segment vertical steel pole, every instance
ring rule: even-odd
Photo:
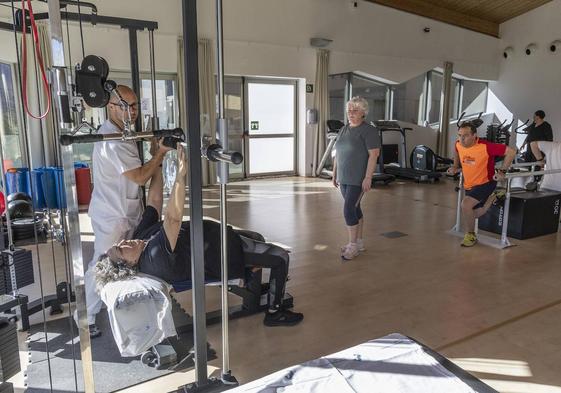
[[[72,146],[59,146],[62,158],[67,206],[67,240],[73,267],[75,292],[81,355],[85,393],[95,393],[91,346],[88,326],[84,280],[84,272],[86,268],[82,256],[82,247],[80,238],[79,215],[78,209]],[[64,48],[59,0],[49,0],[48,5],[50,32],[50,38],[54,71],[53,76],[53,90],[56,94],[54,99],[58,113],[59,125],[61,134],[70,133],[72,128],[69,98],[64,57]]]
[[[462,231],[461,224],[461,204],[463,196],[463,176],[460,172],[459,184],[458,195],[457,203],[456,216],[456,223],[454,227],[454,229],[457,233]]]
[[[207,370],[207,345],[204,276],[204,258],[202,180],[200,119],[199,90],[197,15],[196,0],[183,0],[182,5],[184,52],[185,59],[184,65],[186,103],[181,104],[187,106],[187,136],[190,162],[189,169],[190,219],[190,234],[193,292],[193,317],[196,385],[200,386],[208,385]]]
[[[140,100],[141,94],[141,87],[139,66],[138,51],[138,43],[137,30],[134,28],[129,28],[129,38],[130,58],[132,89],[137,96],[137,99]],[[142,131],[142,115],[140,102],[139,101],[137,109],[138,116],[135,125],[135,131],[137,132]],[[142,141],[138,141],[139,153],[142,154],[142,146]],[[141,154],[141,160],[143,158]]]
[[[508,239],[508,233],[509,211],[510,206],[511,188],[511,178],[507,178],[506,197],[504,205],[503,216],[501,235],[501,239],[500,243],[503,248],[511,245]]]
[[[444,64],[444,70],[441,96],[440,115],[440,129],[437,135],[437,154],[444,156],[448,156],[448,139],[450,115],[452,84],[453,63],[447,61]]]
[[[139,101],[137,104],[137,118],[135,122],[135,131],[137,132],[142,131],[142,110],[140,102],[141,96],[140,73],[139,69],[138,48],[138,43],[137,30],[134,28],[129,28],[129,39],[130,61],[131,71],[132,89],[135,93]],[[137,141],[137,146],[139,157],[142,163],[144,163],[144,153],[142,140]],[[146,204],[146,189],[144,185],[141,188],[141,195],[144,206]]]
[[[231,376],[231,372],[229,364],[229,313],[228,290],[228,249],[227,226],[227,185],[229,178],[229,164],[224,161],[218,161],[218,179],[220,186],[220,211],[221,239],[222,289],[221,293],[222,307],[222,380],[225,384],[229,382],[237,383]],[[225,118],[224,81],[223,40],[223,13],[222,0],[216,0],[217,49],[218,73],[218,87],[217,91],[218,97],[218,135],[219,143],[225,151],[229,151],[228,140],[228,131],[227,122]]]
[[[149,30],[149,47],[151,78],[151,82],[152,114],[152,130],[156,130],[160,128],[158,124],[157,105],[156,96],[156,81],[155,60],[154,37],[154,30]]]

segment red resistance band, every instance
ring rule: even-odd
[[[38,116],[33,115],[29,109],[28,105],[27,88],[27,65],[26,34],[26,0],[22,0],[22,19],[23,17],[22,26],[22,88],[22,94],[25,110],[28,115],[35,119],[42,119],[46,117],[50,110],[51,104],[51,94],[44,67],[44,63],[39,44],[39,36],[37,26],[34,18],[34,14],[32,9],[31,0],[27,0],[27,5],[29,13],[31,25],[30,25],[34,42],[35,52],[41,73],[43,85],[47,96],[47,107],[45,113]]]

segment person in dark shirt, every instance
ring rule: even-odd
[[[542,110],[537,110],[534,115],[533,122],[527,129],[528,134],[521,148],[522,151],[526,146],[526,150],[524,154],[524,158],[526,162],[532,162],[536,161],[536,158],[532,152],[530,145],[531,142],[540,141],[553,141],[553,134],[551,126],[548,122],[544,120],[545,116],[545,112]]]
[[[163,202],[163,183],[161,170],[152,178],[145,211],[132,239],[120,241],[99,258],[96,267],[98,286],[102,286],[107,282],[124,279],[140,272],[155,276],[171,284],[191,280],[190,221],[182,221],[184,209],[186,166],[184,149],[178,144],[178,170],[163,222],[159,220]],[[303,314],[284,309],[282,305],[288,272],[289,258],[287,251],[278,246],[251,238],[249,231],[236,231],[229,225],[227,229],[228,243],[228,279],[244,278],[246,267],[255,270],[266,268],[271,269],[268,293],[268,308],[263,323],[268,326],[288,326],[297,324],[303,320]],[[204,242],[205,280],[219,280],[221,276],[221,259],[220,224],[212,220],[203,220]]]

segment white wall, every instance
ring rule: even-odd
[[[528,13],[502,24],[500,28],[502,50],[511,45],[514,49],[513,55],[506,59],[501,58],[499,78],[495,82],[491,82],[489,86],[497,100],[489,100],[488,112],[511,112],[514,117],[523,121],[530,118],[537,109],[543,109],[546,114],[546,120],[551,123],[554,133],[554,140],[561,140],[561,112],[559,108],[561,101],[561,48],[554,54],[549,52],[549,44],[553,41],[561,38],[561,0],[555,0]],[[524,50],[529,43],[534,43],[538,44],[538,50],[530,56],[525,55]]]
[[[237,0],[224,2],[224,36],[229,46],[231,42],[243,43],[247,48],[236,46],[237,55],[226,59],[226,68],[236,72],[235,68],[249,61],[259,63],[263,59],[251,44],[262,44],[280,52],[265,62],[274,60],[278,68],[290,68],[293,61],[303,64],[293,56],[303,56],[310,50],[309,41],[311,37],[322,37],[334,39],[329,48],[332,52],[331,73],[359,70],[399,82],[406,80],[436,66],[441,66],[445,60],[454,61],[455,71],[474,78],[493,79],[497,76],[497,62],[494,57],[498,52],[497,39],[375,4],[360,2],[358,9],[352,9],[349,1],[335,0]],[[199,33],[210,38],[215,35],[214,18],[214,1],[199,1]],[[424,26],[431,26],[431,33],[422,32]],[[311,72],[307,62],[304,72]],[[315,62],[310,69],[314,75]],[[285,52],[278,47],[286,47]],[[292,56],[284,56],[290,52]]]
[[[315,50],[309,46],[309,39],[313,36],[334,39],[330,46],[330,73],[360,71],[400,83],[442,64],[446,60],[454,62],[455,72],[477,79],[495,79],[498,75],[498,57],[500,49],[497,39],[374,4],[359,2],[359,9],[352,9],[349,1],[333,0],[238,0],[224,3],[225,70],[228,74],[274,76],[285,76],[304,79],[309,83],[315,83]],[[215,37],[214,1],[199,1],[198,6],[198,27],[200,36]],[[312,155],[312,127],[298,130],[306,133],[305,148],[300,138],[299,174],[310,174]],[[306,103],[299,103],[310,108],[313,103],[313,94],[306,94]],[[422,32],[424,26],[431,26],[431,33],[427,34]]]
[[[498,61],[501,48],[498,39],[367,2],[359,2],[359,9],[353,9],[347,0],[237,0],[224,3],[225,73],[237,75],[289,77],[313,84],[315,77],[315,49],[309,46],[310,37],[323,37],[332,39],[330,73],[360,71],[400,83],[448,61],[453,61],[455,72],[471,78],[491,80],[498,77]],[[164,0],[157,2],[149,0],[96,0],[99,14],[158,21],[159,28],[155,35],[156,45],[156,67],[158,71],[175,72],[177,59],[176,40],[182,31],[180,0]],[[113,69],[129,70],[128,34],[124,30],[102,26],[91,27],[84,25],[86,54],[97,54],[106,58]],[[198,5],[198,29],[200,37],[215,38],[215,1],[199,0]],[[300,137],[299,172],[309,174],[312,154],[311,129],[300,120]],[[147,32],[139,34],[140,67],[143,72],[149,70]],[[78,27],[74,23],[71,27],[73,63],[81,58]],[[313,94],[305,94],[305,100],[300,100],[299,114],[312,105]],[[0,45],[8,47],[14,42],[6,33],[0,33]],[[432,30],[428,34],[421,31],[428,25]]]

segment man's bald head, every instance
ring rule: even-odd
[[[119,99],[116,94],[112,93],[108,106],[108,115],[110,120],[120,128],[124,129],[124,120],[127,119],[127,115],[125,111],[122,107]],[[123,85],[117,85],[116,90],[124,101],[129,105],[131,117],[131,122],[134,123],[138,115],[138,99],[135,93],[130,87]]]
[[[125,85],[117,85],[115,89],[124,100],[128,102],[127,97],[134,97],[136,103],[136,95],[133,90],[129,87]],[[112,93],[110,99],[110,103],[117,104],[119,103],[119,100],[116,94]]]

